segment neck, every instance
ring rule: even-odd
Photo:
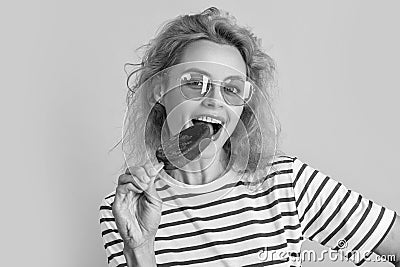
[[[167,173],[175,179],[183,183],[193,185],[199,185],[209,183],[217,179],[225,174],[228,170],[228,157],[225,151],[221,149],[215,158],[200,158],[187,164],[183,169],[178,169],[170,171]]]

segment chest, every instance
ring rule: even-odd
[[[159,229],[156,236],[155,248],[157,263],[169,263],[173,262],[179,265],[187,264],[200,266],[210,264],[214,266],[240,266],[259,263],[267,260],[264,251],[280,253],[278,258],[282,260],[282,264],[287,263],[287,257],[281,257],[286,252],[299,252],[302,240],[301,231],[294,199],[289,190],[273,190],[275,191],[257,193],[233,192],[220,199],[202,203],[195,203],[198,205],[185,205],[173,207],[169,206],[164,209]]]

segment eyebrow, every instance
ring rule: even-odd
[[[191,72],[197,72],[207,76],[211,77],[212,75],[206,71],[198,68],[193,67],[191,68],[190,68],[184,71],[184,73]],[[223,79],[225,80],[229,79],[236,78],[244,80],[246,80],[243,76],[239,75],[233,75],[229,76]]]

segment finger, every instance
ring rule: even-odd
[[[138,194],[143,192],[143,189],[139,188],[135,186],[131,183],[128,183],[124,184],[117,186],[116,191],[119,194],[126,194],[130,192],[138,193]]]
[[[148,187],[148,183],[141,181],[138,177],[131,175],[121,174],[118,180],[118,185],[122,185],[124,184],[131,183],[135,186],[143,190],[146,190]]]
[[[146,174],[145,173],[145,177],[142,173],[141,176],[138,176],[134,174],[123,174],[121,175],[120,175],[118,180],[118,184],[122,184],[130,182],[134,182],[136,181],[143,184],[147,184],[150,180],[150,178],[146,176],[148,175]]]
[[[159,163],[156,165],[155,166],[157,174],[158,173],[164,168],[164,164],[165,163],[161,162]]]
[[[142,182],[146,183],[150,182],[150,178],[147,173],[144,167],[138,167],[130,170],[132,175],[137,177]]]
[[[162,201],[158,194],[156,190],[155,183],[156,176],[153,176],[150,181],[148,189],[146,191],[146,197],[149,202],[155,205],[158,205],[163,202]]]
[[[164,165],[163,163],[159,163],[154,165],[152,162],[150,162],[146,164],[145,163],[144,167],[148,176],[155,176],[160,172]]]

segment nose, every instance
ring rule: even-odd
[[[220,84],[213,84],[212,87],[205,98],[204,99],[202,103],[206,106],[212,108],[218,108],[222,107],[225,100],[223,99],[221,91],[221,87]]]

